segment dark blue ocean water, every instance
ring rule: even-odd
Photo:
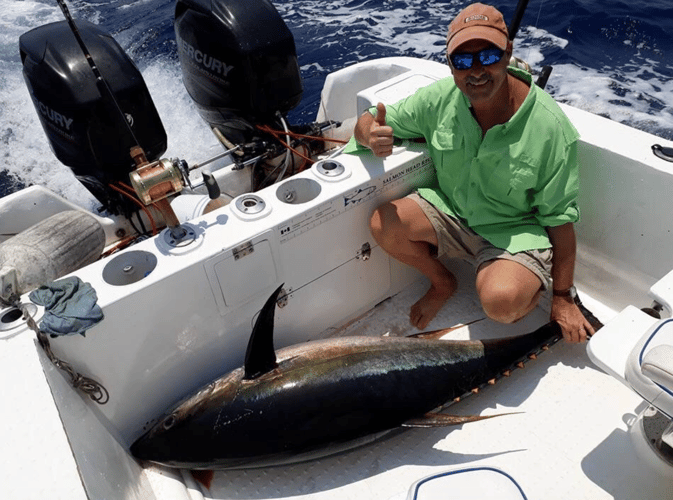
[[[556,99],[673,141],[673,3],[669,0],[531,0],[515,44],[515,54],[529,62],[536,69],[548,64],[554,67],[547,89]],[[289,114],[293,123],[312,121],[317,111],[322,85],[328,72],[371,58],[405,55],[445,62],[445,34],[449,21],[467,2],[460,0],[274,0],[274,4],[293,33],[302,72],[304,95],[301,104]],[[90,20],[112,33],[141,69],[168,133],[169,145],[167,155],[199,161],[217,152],[218,146],[194,109],[182,85],[172,24],[174,0],[71,0],[69,4],[75,18]],[[0,61],[4,70],[0,76],[0,192],[1,196],[28,184],[42,184],[82,206],[92,202],[86,191],[78,186],[68,169],[60,164],[52,154],[22,80],[17,37],[31,28],[63,18],[54,0],[0,0]],[[509,23],[516,7],[517,0],[495,1]]]

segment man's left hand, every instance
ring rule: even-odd
[[[562,329],[564,339],[568,342],[574,343],[585,342],[587,338],[594,334],[594,329],[582,313],[571,297],[565,297],[553,296],[551,312],[551,320],[558,322]]]

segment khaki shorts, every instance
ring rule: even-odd
[[[502,259],[510,260],[519,263],[534,273],[541,281],[543,290],[550,289],[552,282],[551,274],[552,248],[526,251],[513,254],[507,251],[496,247],[466,226],[458,219],[443,212],[420,196],[416,191],[407,196],[418,204],[433,226],[438,240],[437,257],[445,256],[473,261],[478,269],[485,263],[493,260]]]

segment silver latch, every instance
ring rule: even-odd
[[[235,260],[238,260],[254,252],[254,246],[251,241],[249,241],[233,249],[233,255]]]
[[[371,256],[371,248],[370,244],[367,242],[362,245],[361,249],[357,252],[356,257],[356,259],[360,259],[364,261],[367,261]]]

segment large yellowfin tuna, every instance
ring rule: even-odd
[[[500,375],[531,353],[562,333],[557,323],[550,323],[530,334],[491,341],[455,341],[426,338],[447,333],[440,331],[411,338],[383,337],[350,337],[313,341],[275,351],[273,345],[274,311],[280,288],[266,302],[253,329],[246,354],[245,365],[215,380],[168,411],[158,423],[132,445],[131,452],[137,458],[176,467],[199,469],[243,468],[285,464],[328,455],[371,441],[383,433],[403,426],[422,427],[460,424],[487,417],[458,417],[432,412],[437,408]]]

